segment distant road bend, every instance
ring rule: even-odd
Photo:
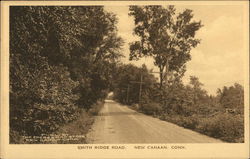
[[[103,108],[100,112],[95,121],[90,131],[87,135],[87,139],[88,143],[99,144],[117,144],[121,143],[125,144],[134,143],[218,143],[223,141],[216,139],[198,133],[184,128],[168,122],[159,120],[159,119],[139,113],[131,109],[126,106],[123,106],[116,102],[112,100],[106,100]]]

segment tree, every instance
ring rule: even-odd
[[[121,55],[121,51],[122,39],[117,34],[117,19],[114,14],[105,11],[103,6],[12,6],[10,8],[10,129],[18,132],[24,135],[38,135],[42,133],[50,133],[54,131],[61,125],[71,121],[77,118],[80,109],[89,109],[93,103],[100,99],[104,98],[110,82],[110,73],[114,64],[116,63]]]
[[[244,106],[244,89],[240,84],[236,83],[232,86],[228,87],[224,86],[223,89],[218,89],[217,92],[217,96],[219,99],[220,104],[225,108],[236,109],[238,112],[243,114]]]
[[[123,64],[125,65],[121,65],[116,68],[117,70],[115,74],[115,85],[114,94],[115,98],[121,102],[121,103],[130,104],[139,103],[140,82],[142,76],[142,92],[141,97],[144,96],[148,96],[151,91],[150,91],[156,81],[156,79],[151,73],[150,75],[149,71],[144,64],[142,67],[137,67],[131,64],[126,64],[128,65]]]
[[[190,92],[193,98],[193,102],[195,106],[199,100],[200,102],[205,99],[208,98],[209,98],[207,94],[206,90],[202,89],[203,84],[199,81],[199,78],[194,76],[190,76],[190,80],[189,84],[191,85],[191,92]]]
[[[176,8],[173,5],[165,7],[161,6],[130,6],[129,11],[129,15],[134,17],[135,26],[134,31],[135,35],[139,36],[140,41],[135,41],[130,44],[130,60],[136,60],[140,58],[145,56],[149,56],[154,58],[154,64],[159,68],[160,74],[160,86],[161,88],[164,82],[167,84],[168,78],[170,72],[176,76],[180,75],[181,76],[185,70],[185,63],[191,59],[190,54],[191,49],[197,46],[200,42],[200,40],[195,38],[195,34],[202,26],[201,22],[192,21],[193,15],[191,9],[187,9],[175,16]]]

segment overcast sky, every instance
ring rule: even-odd
[[[187,71],[183,79],[184,83],[187,83],[191,75],[197,76],[204,85],[204,88],[211,94],[215,94],[216,90],[224,86],[224,85],[229,86],[236,82],[243,84],[244,76],[244,64],[243,39],[244,35],[243,24],[243,13],[244,9],[239,5],[215,6],[209,5],[211,6],[176,6],[178,12],[179,12],[186,8],[193,10],[195,20],[201,20],[204,26],[198,31],[196,37],[202,40],[200,44],[191,51],[192,60],[187,63]],[[126,63],[133,63],[138,66],[140,66],[145,62],[149,69],[153,68],[156,72],[158,68],[153,65],[153,60],[148,58],[137,61],[128,61],[129,53],[129,47],[128,43],[138,39],[133,34],[134,23],[133,18],[128,16],[128,6],[106,6],[105,9],[116,14],[119,20],[118,29],[119,34],[125,41],[124,51],[125,59],[122,60]]]

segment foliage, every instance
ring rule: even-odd
[[[187,117],[180,115],[171,115],[167,116],[164,116],[166,117],[161,119],[166,120],[181,126],[185,128],[191,129],[195,129],[198,125],[199,124],[199,120],[198,120],[197,116],[191,116]]]
[[[39,135],[43,133],[50,133],[55,131],[62,125],[76,119],[79,115],[80,109],[84,109],[88,110],[97,100],[105,98],[107,91],[111,84],[110,79],[110,73],[112,69],[121,56],[121,47],[123,43],[122,39],[118,36],[116,26],[117,20],[114,14],[106,12],[102,6],[87,6],[83,7],[67,6],[11,6],[10,9],[10,127],[11,131],[16,131],[23,135]]]
[[[240,84],[236,83],[235,82],[234,86],[226,87],[225,85],[222,90],[220,89],[219,88],[217,92],[220,104],[225,108],[228,108],[238,110],[237,114],[238,113],[239,113],[243,114],[244,106],[244,90],[242,86]]]
[[[234,115],[226,113],[220,113],[213,117],[204,119],[199,122],[199,126],[197,127],[198,131],[199,131],[213,137],[222,139],[222,140],[230,142],[243,142],[244,140],[244,119],[243,115]]]
[[[10,143],[32,144],[38,144],[36,143],[43,144],[78,144],[87,143],[86,139],[86,135],[94,121],[94,119],[92,115],[92,111],[87,112],[83,109],[81,109],[79,113],[79,117],[75,120],[69,123],[63,125],[57,130],[51,134],[46,133],[38,136],[21,136],[18,132],[11,130],[10,131]],[[104,103],[99,101],[93,106],[94,109],[98,108],[98,109],[102,107]]]
[[[140,110],[146,114],[150,115],[154,115],[159,114],[162,110],[162,108],[159,103],[153,102],[149,102],[151,103],[145,103],[141,104]]]
[[[167,87],[163,87],[160,89],[153,79],[147,83],[148,87],[143,87],[142,96],[140,105],[138,100],[133,100],[132,108],[143,113],[157,117],[163,120],[169,121],[186,128],[191,129],[216,138],[229,142],[244,142],[243,100],[243,87],[237,83],[234,86],[226,87],[216,96],[208,95],[206,91],[202,87],[203,85],[196,76],[191,76],[189,84],[185,85],[181,82],[174,81],[176,82]],[[122,80],[123,82],[134,77],[138,80],[141,73],[140,71],[136,71],[132,72],[131,69],[136,70],[141,69],[131,65],[124,65],[124,70],[120,69],[121,73],[117,74],[117,78]],[[120,102],[126,100],[126,88],[123,94],[119,94],[119,90],[115,91],[115,95]],[[138,97],[139,88],[130,92],[128,97],[133,96]],[[233,112],[227,111],[228,107],[234,110]],[[117,87],[117,89],[122,88],[124,87]]]
[[[192,10],[187,9],[180,13],[176,17],[176,11],[175,7],[170,5],[166,7],[153,5],[155,6],[130,6],[129,11],[129,15],[134,17],[135,26],[134,30],[134,34],[140,38],[140,41],[136,41],[130,44],[130,60],[138,59],[144,56],[150,56],[154,58],[154,64],[159,68],[160,74],[160,87],[162,87],[163,82],[168,82],[170,73],[175,77],[182,76],[185,71],[185,63],[191,59],[190,54],[191,49],[197,46],[200,41],[199,39],[195,39],[195,35],[198,30],[202,27],[201,22],[192,21],[193,17]]]
[[[154,83],[156,82],[156,78],[151,74],[150,75],[149,71],[144,64],[141,68],[139,68],[131,64],[126,65],[124,64],[125,65],[120,65],[117,69],[116,75],[114,81],[117,81],[113,84],[115,85],[114,94],[114,98],[118,100],[120,102],[124,104],[130,104],[138,103],[139,101],[140,87],[141,77],[142,79],[142,91],[141,98],[147,94],[149,89],[154,87]]]
[[[219,93],[216,97],[207,95],[206,91],[201,88],[201,84],[202,85],[196,77],[190,77],[190,85],[185,86],[181,85],[177,86],[171,86],[169,95],[165,96],[166,104],[163,108],[163,113],[160,118],[174,123],[184,127],[198,131],[204,134],[230,142],[244,142],[244,129],[243,102],[238,99],[243,99],[243,89],[241,85],[237,84],[234,86],[229,87],[231,92],[237,92],[242,91],[241,94],[228,93],[228,89],[224,88],[224,97]],[[225,111],[229,108],[233,108],[234,111]]]

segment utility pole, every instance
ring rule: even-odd
[[[127,96],[126,99],[128,105],[129,102],[129,91],[130,85],[128,83],[127,92]]]
[[[166,69],[164,77],[165,79],[165,84],[168,85],[168,81],[169,67],[169,58],[167,58],[166,65]]]
[[[139,106],[141,104],[141,100],[142,90],[142,84],[144,84],[142,75],[141,73],[140,79],[139,83],[138,81],[132,81],[129,83],[135,83],[140,84],[139,93]]]
[[[141,103],[141,99],[142,89],[142,75],[141,73],[140,83],[139,96],[139,103]]]

